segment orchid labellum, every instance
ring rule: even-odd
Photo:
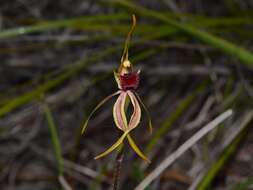
[[[134,71],[131,63],[128,59],[128,49],[132,33],[136,25],[136,19],[133,14],[133,24],[131,29],[128,34],[125,44],[120,66],[118,72],[114,71],[114,76],[116,81],[118,85],[119,90],[112,94],[107,97],[98,104],[91,113],[84,125],[82,130],[82,134],[87,126],[89,120],[95,111],[107,101],[114,96],[119,95],[113,107],[113,115],[114,121],[118,129],[122,131],[121,137],[107,150],[101,154],[94,158],[96,159],[100,158],[108,154],[114,150],[118,147],[123,143],[126,138],[130,145],[137,154],[143,159],[148,162],[150,162],[149,160],[141,151],[137,146],[134,141],[130,135],[130,132],[139,125],[141,117],[141,108],[140,103],[144,109],[147,113],[149,120],[149,128],[152,133],[152,127],[151,120],[149,116],[148,112],[145,106],[142,102],[140,98],[135,91],[139,85],[140,76],[140,71]],[[129,121],[127,120],[126,111],[130,102],[133,108]]]

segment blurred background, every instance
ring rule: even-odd
[[[117,90],[112,71],[119,66],[125,38],[131,26],[131,15],[136,14],[137,24],[129,51],[129,58],[136,69],[141,69],[141,81],[137,91],[149,110],[152,118],[154,130],[151,136],[148,131],[146,115],[143,113],[141,125],[132,132],[137,144],[148,156],[152,162],[148,165],[138,157],[131,148],[125,145],[125,154],[120,177],[120,189],[125,190],[133,189],[166,158],[199,130],[228,109],[233,109],[233,114],[189,149],[153,181],[147,189],[152,190],[183,190],[187,189],[244,190],[253,190],[253,136],[252,129],[253,109],[253,83],[253,1],[227,0],[161,0],[157,1],[139,0],[132,1],[58,0],[53,1],[47,0],[40,1],[32,0],[0,0],[0,168],[0,190],[70,190],[99,190],[110,189],[113,179],[116,151],[100,160],[92,159],[111,145],[118,139],[118,130],[113,123],[112,110],[115,99],[108,101],[91,119],[85,135],[81,136],[81,128],[92,109],[105,97]]]

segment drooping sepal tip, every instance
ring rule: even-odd
[[[130,145],[139,157],[146,161],[146,162],[151,163],[151,162],[144,154],[138,147],[135,143],[133,139],[131,137],[129,133],[127,136],[128,141]]]
[[[153,127],[151,117],[149,112],[146,106],[142,100],[141,99],[139,95],[135,92],[136,93],[134,93],[140,103],[144,109],[145,112],[148,118],[148,125],[150,134],[152,135],[153,131]]]
[[[125,131],[121,137],[108,149],[94,158],[95,160],[96,158],[96,160],[101,158],[107,155],[117,148],[118,146],[122,144],[125,138],[129,132],[130,131]]]
[[[128,141],[130,145],[137,154],[138,156],[144,160],[149,163],[151,163],[151,162],[138,147],[135,143],[134,141],[129,134],[130,131],[125,131],[127,132],[124,132],[122,136],[109,148],[105,151],[94,158],[96,160],[101,158],[109,154],[114,150],[120,146],[123,142],[126,137],[127,137]]]

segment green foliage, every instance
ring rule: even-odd
[[[237,150],[238,146],[248,133],[249,127],[250,127],[249,123],[252,121],[253,117],[253,111],[252,111],[247,114],[242,122],[243,129],[234,137],[233,141],[229,144],[228,145],[220,155],[219,157],[211,166],[207,171],[206,173],[198,185],[196,189],[199,190],[205,190],[209,188],[211,184],[214,179],[225,165],[229,159],[234,153]]]
[[[45,102],[43,106],[45,115],[48,125],[47,125],[50,132],[52,142],[54,150],[57,163],[58,173],[59,176],[63,176],[64,174],[64,168],[62,155],[61,151],[61,147],[57,132],[57,128],[55,124],[55,122],[53,116],[49,107]]]
[[[189,95],[182,100],[181,100],[179,104],[176,108],[175,111],[168,116],[160,127],[156,130],[154,135],[151,139],[149,143],[146,148],[146,152],[152,151],[151,150],[165,134],[167,134],[168,131],[173,125],[183,114],[191,105],[201,91],[203,91],[207,83],[207,81],[203,81],[205,82],[200,83],[193,93]]]
[[[43,94],[56,87],[66,80],[67,79],[77,74],[87,67],[89,65],[103,58],[108,55],[109,55],[117,50],[117,48],[108,48],[106,51],[96,54],[96,56],[91,56],[91,58],[84,61],[81,61],[75,64],[70,68],[64,68],[66,69],[59,74],[59,75],[52,79],[40,85],[36,88],[31,91],[24,94],[13,99],[9,101],[1,107],[0,108],[0,117],[2,117],[8,113],[16,108],[28,103],[37,98],[42,94]]]
[[[4,39],[21,35],[28,34],[36,32],[41,32],[50,30],[55,29],[70,27],[79,27],[83,28],[88,27],[93,23],[106,22],[118,19],[124,19],[128,18],[128,15],[124,14],[120,14],[100,15],[79,17],[71,19],[67,19],[56,21],[40,21],[32,26],[27,26],[16,28],[5,30],[0,32],[0,39]]]
[[[253,186],[253,177],[252,177],[248,178],[248,179],[241,182],[235,185],[232,189],[233,190],[247,190],[251,189],[249,188]]]
[[[181,23],[168,17],[167,16],[166,14],[147,9],[143,7],[126,0],[111,0],[111,2],[115,3],[120,5],[144,16],[157,19],[182,31],[191,36],[217,49],[221,50],[221,51],[230,55],[235,58],[238,58],[242,63],[246,64],[251,67],[253,67],[253,54],[247,50],[221,38],[204,31],[202,31],[189,24],[187,24]]]
[[[196,39],[229,55],[233,58],[236,58],[244,64],[253,67],[253,54],[246,49],[232,43],[213,34],[224,32],[241,34],[245,38],[246,31],[237,27],[244,25],[253,25],[252,19],[243,17],[225,18],[208,18],[204,16],[180,13],[158,12],[150,10],[124,0],[113,0],[112,2],[129,9],[131,13],[136,12],[143,16],[161,21],[161,23],[157,23],[139,24],[136,33],[141,36],[140,40],[133,43],[134,45],[153,39],[159,39],[166,36],[171,36],[178,41],[182,35],[184,39]],[[58,21],[39,21],[35,24],[31,26],[26,26],[0,31],[0,40],[9,39],[28,34],[66,28],[90,31],[103,32],[107,34],[95,38],[99,39],[102,44],[104,40],[123,35],[130,27],[126,24],[121,24],[122,21],[129,20],[129,14],[124,13],[114,14],[78,17],[71,19],[66,19]],[[123,46],[117,46],[112,48],[108,48],[99,53],[95,52],[87,59],[79,61],[72,65],[58,72],[49,73],[44,83],[40,83],[32,90],[13,98],[8,97],[6,92],[1,93],[0,112],[0,118],[20,107],[33,101],[37,101],[42,94],[47,93],[61,85],[63,82],[87,69],[92,64],[94,64],[120,50]],[[157,129],[146,149],[147,152],[151,151],[161,138],[166,135],[175,122],[179,119],[198,97],[199,92],[203,91],[207,84],[202,84],[193,93],[185,97],[178,105],[174,112],[166,118],[162,125]],[[227,161],[233,154],[246,134],[243,130],[226,149],[222,153],[209,169],[199,185],[197,189],[205,189],[209,187],[213,180],[225,165]],[[44,104],[44,110],[50,132],[58,166],[57,166],[59,175],[63,175],[64,170],[59,141],[56,128],[52,114],[47,104]],[[223,102],[224,107],[228,107],[242,94],[242,89],[238,89],[238,94],[231,94],[235,78],[231,78],[228,82],[224,95],[227,100]],[[158,54],[159,50],[167,46],[161,46],[157,47],[146,49],[132,58],[136,62]],[[233,190],[246,190],[252,183],[252,178],[234,186]],[[138,181],[144,178],[144,172],[140,167],[139,163],[135,168],[134,173]],[[236,11],[235,1],[226,1],[232,12]],[[90,84],[94,84],[104,77],[99,78],[95,77]],[[187,22],[181,23],[179,20],[186,17],[188,18]],[[112,21],[116,21],[117,25],[111,25]],[[64,42],[61,44],[65,45],[70,42]],[[6,51],[1,48],[0,53]],[[249,31],[248,36],[253,36]],[[137,146],[132,143],[133,148]],[[110,32],[110,36],[106,33]],[[22,51],[26,49],[25,46]]]

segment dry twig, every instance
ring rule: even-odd
[[[222,122],[230,116],[232,115],[232,110],[230,109],[228,110],[217,117],[212,121],[202,128],[189,139],[184,143],[175,151],[162,161],[158,167],[147,176],[135,189],[136,190],[143,190],[165,170],[169,166],[185,152],[190,148],[199,140],[205,135],[216,127]]]

